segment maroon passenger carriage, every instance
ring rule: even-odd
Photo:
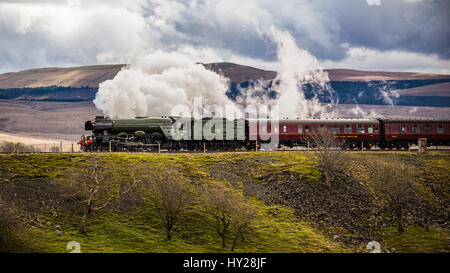
[[[413,144],[417,144],[419,138],[426,138],[428,141],[428,146],[450,146],[450,120],[439,120],[435,119],[431,120],[415,120],[407,119],[409,120],[391,119],[380,119],[381,129],[381,133],[384,141],[380,143],[380,148],[386,148],[390,149],[395,148],[399,149],[402,148],[407,148]]]
[[[331,130],[339,138],[345,139],[350,148],[360,148],[363,146],[368,150],[380,141],[380,122],[376,119],[298,119],[294,120],[286,119],[278,121],[278,125],[274,130],[274,134],[279,133],[279,144],[287,147],[302,146],[307,146],[308,139],[312,134],[316,134],[324,130]],[[260,125],[254,120],[249,123],[250,128],[249,133],[251,140],[257,140],[263,143],[266,141],[265,135],[271,134],[272,125],[270,120],[266,125],[263,121]]]
[[[450,145],[450,120],[406,120],[384,119],[286,119],[278,121],[278,126],[272,129],[272,121],[266,121],[250,120],[249,125],[249,138],[254,141],[257,140],[261,143],[270,142],[266,136],[274,136],[278,134],[279,144],[287,147],[302,146],[306,146],[310,135],[318,133],[325,129],[334,132],[337,138],[345,139],[349,148],[360,149],[363,147],[367,149],[377,146],[382,149],[406,149],[413,144],[417,144],[419,138],[428,138],[428,146],[435,145]]]

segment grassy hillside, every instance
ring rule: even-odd
[[[399,252],[449,252],[448,243],[449,234],[446,219],[442,220],[441,211],[448,211],[450,166],[450,154],[442,152],[419,156],[413,153],[400,153],[400,160],[418,169],[416,182],[421,188],[420,197],[430,201],[435,206],[437,213],[428,232],[416,220],[420,215],[411,214],[405,232],[400,235],[387,217],[379,210],[381,220],[372,220],[373,208],[379,206],[374,198],[364,170],[373,159],[389,159],[390,153],[352,153],[352,165],[350,178],[337,183],[330,189],[324,186],[322,173],[315,162],[313,153],[301,152],[277,153],[176,154],[60,154],[0,155],[0,209],[11,211],[21,224],[8,243],[8,251],[29,252],[68,252],[65,245],[72,240],[80,242],[82,252],[230,252],[229,244],[223,249],[220,238],[213,227],[208,225],[208,216],[200,203],[195,203],[183,213],[181,219],[174,227],[172,241],[167,241],[165,231],[158,218],[156,208],[145,198],[150,190],[143,182],[128,195],[116,199],[106,208],[92,214],[87,223],[87,235],[78,232],[82,215],[77,207],[80,197],[67,190],[72,182],[67,174],[93,161],[116,166],[125,166],[129,169],[144,169],[153,174],[175,171],[190,185],[230,189],[237,195],[244,194],[243,200],[256,208],[256,218],[237,245],[235,252],[366,252],[365,245],[375,239],[381,241],[383,250]],[[193,194],[201,199],[201,192],[192,186]],[[371,221],[382,221],[381,226],[366,225]],[[118,169],[117,173],[126,178],[127,170]]]

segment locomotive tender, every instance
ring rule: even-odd
[[[277,145],[291,147],[308,145],[308,137],[324,130],[331,130],[337,138],[341,138],[345,140],[349,148],[359,149],[363,148],[370,149],[375,146],[381,149],[408,149],[412,144],[417,144],[419,138],[428,138],[428,146],[435,145],[450,146],[450,120],[362,119],[311,119],[257,120],[248,119],[242,120],[230,120],[214,118],[205,118],[201,120],[196,120],[189,118],[167,117],[139,117],[132,119],[111,119],[102,116],[98,116],[93,120],[85,122],[85,130],[93,133],[87,138],[83,136],[80,142],[83,151],[140,151],[153,150],[157,148],[172,150],[221,150],[254,149],[258,143],[269,143],[274,139],[267,139],[267,135],[272,136],[277,135]],[[177,130],[174,138],[174,128]],[[204,132],[211,132],[210,136]]]

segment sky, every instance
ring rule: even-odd
[[[288,32],[293,36],[298,47],[308,51],[317,58],[322,68],[340,68],[387,71],[409,71],[450,74],[450,1],[446,0],[247,0],[183,0],[177,1],[141,0],[0,0],[0,73],[43,67],[128,63],[150,52],[158,51],[177,52],[191,57],[203,63],[228,61],[265,69],[277,70],[277,44],[271,33],[272,27]]]

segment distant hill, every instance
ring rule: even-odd
[[[390,90],[395,90],[400,94],[400,98],[394,98],[394,104],[410,106],[427,106],[450,107],[450,75],[418,73],[372,71],[364,71],[345,69],[328,69],[330,83],[341,103],[382,105],[387,103],[380,94],[379,90],[386,87]],[[0,74],[0,99],[40,100],[45,101],[89,101],[93,99],[98,89],[99,83],[112,78],[126,65],[118,64],[116,65],[102,65],[60,68],[46,68],[32,69],[16,72]],[[276,76],[276,72],[232,63],[223,62],[217,63],[203,64],[206,68],[228,77],[230,81],[230,88],[227,94],[232,100],[240,95],[240,90],[247,87],[257,80],[262,79],[269,81],[268,86],[262,91],[267,92],[273,97],[277,95],[271,89],[271,82]],[[313,95],[311,86],[304,86],[307,99]],[[327,102],[327,98],[323,97],[322,101]]]
[[[124,65],[122,63],[117,65],[100,65],[75,67],[55,68],[44,68],[32,69],[16,72],[0,74],[0,89],[17,88],[23,88],[28,87],[32,88],[53,86],[72,87],[92,87],[97,88],[99,83],[112,78],[119,72]]]

